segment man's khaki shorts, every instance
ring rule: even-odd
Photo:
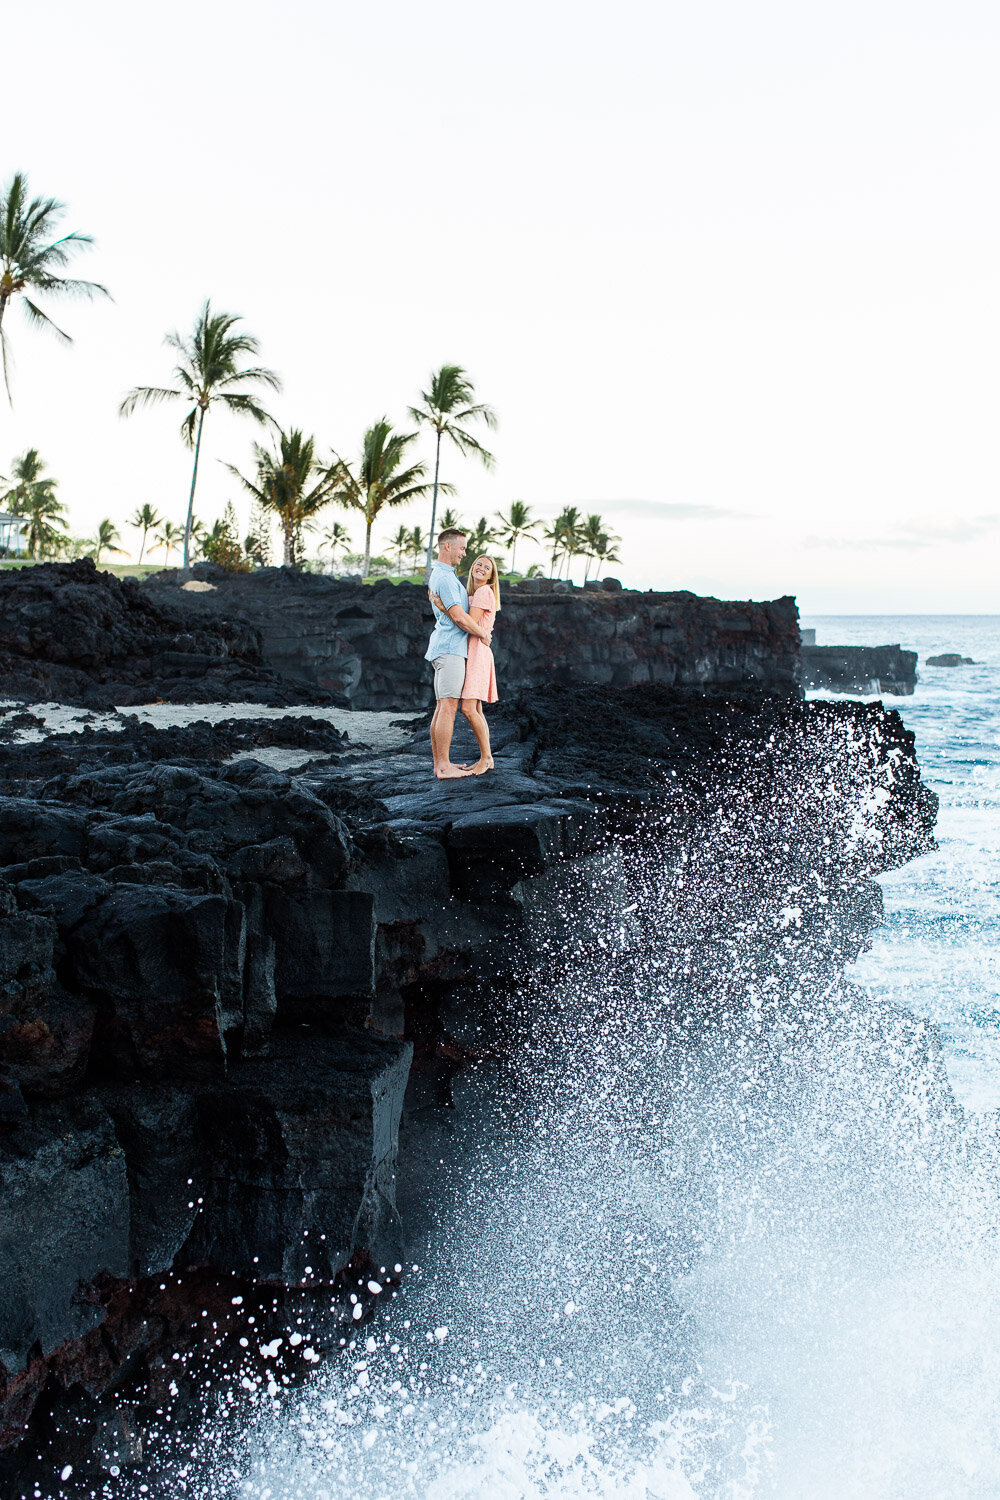
[[[463,691],[466,669],[466,658],[455,654],[445,654],[433,659],[434,681],[434,691],[436,699],[452,698],[461,699]]]

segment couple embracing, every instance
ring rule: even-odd
[[[468,588],[460,579],[456,570],[466,553],[467,535],[455,527],[442,531],[438,540],[438,558],[427,583],[436,623],[425,656],[433,665],[436,706],[430,729],[434,775],[441,780],[483,774],[493,768],[489,731],[481,705],[498,699],[491,641],[493,625],[500,606],[497,564],[487,557],[476,558],[468,574]],[[469,767],[452,764],[450,752],[455,720],[459,704],[475,735],[479,751],[479,760]]]

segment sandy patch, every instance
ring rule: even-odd
[[[148,704],[102,713],[55,703],[26,705],[0,700],[0,725],[11,716],[25,711],[43,722],[44,728],[27,727],[14,731],[10,743],[36,743],[53,734],[80,732],[86,727],[113,732],[123,732],[132,718],[159,728],[184,727],[200,722],[218,723],[225,720],[307,717],[328,722],[348,735],[350,746],[383,751],[404,744],[410,737],[407,731],[393,727],[392,721],[406,716],[393,711],[355,711],[323,706],[269,707],[247,703],[178,705],[174,704]],[[264,746],[253,757],[279,769],[289,769],[321,756],[323,752]]]

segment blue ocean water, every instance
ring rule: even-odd
[[[1000,671],[1000,616],[803,616],[802,626],[815,627],[817,644],[899,644],[918,653],[918,684],[913,697],[885,697],[886,706],[896,708],[914,734],[924,780],[940,797],[937,850],[882,878],[887,921],[851,975],[869,990],[935,1022],[940,1032],[953,1091],[967,1110],[982,1111],[1000,1109]],[[929,668],[926,657],[954,651],[973,659],[975,666]]]

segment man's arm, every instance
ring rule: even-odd
[[[479,638],[489,646],[492,638],[491,632],[483,629],[461,605],[455,605],[447,610],[448,617],[464,631]]]

